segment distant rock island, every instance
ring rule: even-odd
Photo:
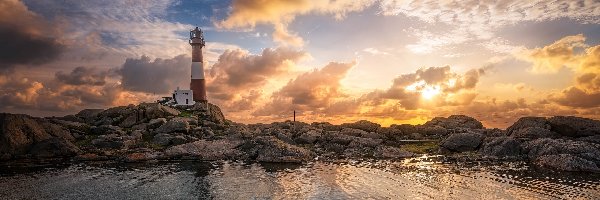
[[[306,123],[289,121],[266,124],[240,124],[225,119],[219,107],[206,102],[199,102],[192,106],[174,108],[155,103],[147,103],[103,109],[85,109],[74,115],[40,118],[19,114],[0,113],[0,161],[5,162],[28,160],[61,159],[80,161],[112,160],[126,162],[142,162],[160,160],[236,160],[266,162],[293,162],[297,163],[319,160],[331,161],[349,159],[400,159],[428,154],[442,154],[451,159],[492,160],[519,160],[531,162],[537,166],[563,171],[577,171],[600,172],[600,121],[572,116],[538,117],[523,117],[505,130],[497,129],[487,129],[476,119],[462,115],[435,118],[422,125],[393,125],[389,127],[382,127],[378,124],[363,120],[334,126],[327,122]]]

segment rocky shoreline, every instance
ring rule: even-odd
[[[393,125],[387,128],[365,120],[338,125],[322,122],[307,123],[290,121],[267,124],[238,124],[225,119],[218,106],[208,103],[198,103],[194,106],[173,108],[154,103],[139,104],[105,109],[86,109],[74,115],[40,118],[19,114],[0,113],[0,162],[61,158],[80,161],[110,160],[128,162],[187,159],[212,161],[217,160],[236,160],[266,162],[287,162],[300,163],[315,160],[362,159],[401,159],[429,154],[440,154],[463,159],[516,160],[526,161],[541,167],[562,171],[600,172],[600,121],[572,116],[538,117],[523,117],[505,130],[484,128],[482,123],[471,117],[460,115],[435,118],[422,125]]]

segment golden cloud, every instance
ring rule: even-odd
[[[253,28],[258,24],[270,24],[274,26],[273,40],[278,42],[298,46],[303,46],[304,40],[294,33],[290,33],[287,27],[294,20],[296,16],[311,13],[326,14],[330,14],[334,15],[336,19],[341,19],[349,12],[358,11],[362,10],[369,5],[373,4],[374,0],[337,0],[333,1],[329,0],[265,0],[261,1],[249,0],[234,0],[232,3],[232,10],[229,16],[224,20],[216,22],[216,26],[220,28],[230,29],[237,28]]]

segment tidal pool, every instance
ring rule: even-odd
[[[63,164],[47,164],[25,167],[4,164],[0,168],[0,199],[600,199],[600,174],[555,172],[535,168],[519,162],[484,163],[480,162],[448,163],[435,162],[426,158],[400,161],[353,161],[333,163],[317,161],[300,165],[264,163],[213,162],[184,161],[129,164],[114,162],[94,162]]]

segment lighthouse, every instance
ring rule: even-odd
[[[206,84],[204,74],[203,58],[202,49],[205,45],[205,41],[204,40],[202,31],[197,27],[195,29],[190,31],[190,38],[189,43],[192,47],[192,54],[191,75],[191,79],[190,88],[193,92],[193,100],[197,102],[207,101],[206,90]]]

